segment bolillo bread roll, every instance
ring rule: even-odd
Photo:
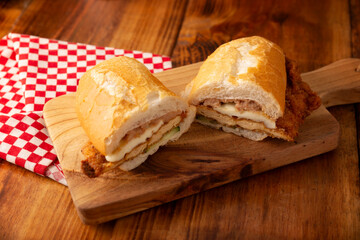
[[[268,136],[291,141],[297,136],[299,126],[311,112],[320,106],[320,99],[302,80],[293,63],[287,59],[279,46],[261,37],[255,36],[234,40],[222,45],[208,57],[201,67],[197,75],[187,86],[183,96],[188,99],[188,103],[197,107],[197,114],[196,121],[212,127],[257,141],[262,140]]]
[[[78,118],[91,143],[84,147],[82,151],[86,158],[82,163],[82,167],[85,174],[91,177],[95,177],[106,171],[118,166],[123,170],[128,171],[135,168],[145,161],[148,156],[156,152],[160,146],[164,145],[169,141],[173,141],[177,139],[188,130],[195,116],[196,109],[189,105],[179,97],[169,90],[155,77],[149,71],[144,65],[134,59],[126,57],[117,57],[105,61],[97,65],[88,71],[81,77],[76,94],[76,109]]]

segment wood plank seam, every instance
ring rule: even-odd
[[[354,0],[348,0],[349,11],[350,23],[350,29],[351,39],[350,43],[351,47],[351,54],[353,58],[359,58],[360,56],[360,51],[359,47],[360,43],[360,17],[359,13],[360,9],[360,5],[358,1]],[[355,105],[355,116],[357,136],[357,148],[358,158],[359,176],[360,178],[360,104],[358,103],[356,104]],[[360,76],[360,63],[355,70],[355,71],[359,73]]]
[[[24,6],[22,11],[20,15],[16,18],[11,27],[9,31],[10,32],[14,31],[12,30],[14,29],[21,18],[26,11],[30,4],[31,4],[32,0],[27,1],[24,5],[26,6]]]
[[[185,4],[184,10],[182,14],[180,22],[182,23],[178,26],[177,33],[175,37],[175,41],[173,43],[171,47],[171,50],[169,56],[172,56],[175,48],[177,44],[177,42],[179,38],[180,32],[182,28],[184,21],[185,17],[189,4],[188,5],[189,1],[190,0],[185,0],[186,3]]]

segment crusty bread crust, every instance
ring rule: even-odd
[[[197,75],[187,87],[185,94],[190,104],[197,105],[208,98],[227,99],[244,99],[251,100],[261,105],[262,111],[271,118],[276,119],[284,115],[285,103],[286,75],[285,64],[285,55],[279,46],[261,37],[255,36],[234,40],[222,45],[213,53],[207,59],[201,67]]]
[[[168,89],[155,77],[150,72],[143,64],[134,59],[126,57],[117,57],[102,62],[88,71],[81,77],[76,94],[76,111],[81,125],[92,143],[101,154],[106,155],[111,153],[116,149],[119,142],[126,134],[129,131],[138,127],[145,122],[158,118],[171,111],[185,111],[189,108],[185,102]]]
[[[275,129],[266,128],[262,122],[257,122],[247,119],[238,118],[223,114],[220,113],[208,106],[201,105],[197,107],[197,113],[211,119],[216,120],[216,123],[200,121],[200,123],[242,136],[257,141],[262,140],[265,136],[269,136],[283,139],[289,141],[294,141],[298,134],[299,128],[307,116],[308,116],[321,105],[321,100],[319,96],[311,90],[307,83],[302,81],[301,77],[294,62],[286,58],[287,83],[286,96],[286,104],[284,116],[277,119]]]

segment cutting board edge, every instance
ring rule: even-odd
[[[315,141],[323,144],[327,147],[321,152],[315,152],[291,162],[284,164],[279,164],[279,166],[273,167],[249,174],[247,168],[249,164],[240,164],[233,167],[230,171],[234,172],[234,168],[236,168],[237,175],[240,177],[220,181],[210,187],[196,186],[192,185],[198,179],[191,179],[188,181],[177,185],[183,185],[183,188],[191,185],[192,187],[195,190],[189,192],[180,194],[180,195],[166,201],[154,199],[150,199],[150,204],[144,208],[138,209],[134,208],[135,210],[116,212],[112,210],[111,214],[98,216],[94,215],[100,209],[108,208],[113,209],[120,209],[116,206],[140,197],[138,196],[120,201],[115,201],[94,207],[93,205],[88,206],[88,203],[79,204],[77,200],[73,198],[79,217],[83,223],[89,225],[98,224],[135,213],[144,211],[154,207],[162,205],[162,204],[177,200],[205,191],[236,181],[272,170],[299,162],[306,159],[333,151],[338,147],[340,127],[338,122],[336,121],[337,128],[331,133],[330,133],[325,137]],[[166,192],[174,190],[174,184],[156,192],[158,196],[163,196]],[[210,174],[211,175],[224,175],[220,172],[230,169],[221,169]],[[201,176],[197,178],[208,178],[209,174]],[[149,201],[143,201],[139,204],[147,204]],[[260,161],[260,159],[256,159],[255,161]]]
[[[89,214],[89,209],[95,211],[96,211],[96,208],[90,206],[90,208],[85,204],[75,204],[77,210],[80,218],[84,223],[89,224],[95,224],[107,221],[116,218],[124,216],[150,208],[165,203],[165,202],[160,202],[149,207],[133,210],[135,211],[123,212],[115,215],[109,215],[101,217],[98,216],[92,217],[91,210]],[[314,154],[303,157],[285,164],[281,164],[275,167],[270,167],[267,169],[263,169],[257,172],[256,171],[252,174],[250,176],[260,173],[283,166],[309,158],[313,156],[325,153],[337,148],[339,141],[339,136],[340,128],[339,124],[334,117],[330,114],[329,115],[336,121],[337,127],[333,133],[333,135],[329,134],[330,135],[323,135],[321,141],[327,142],[322,139],[328,139],[331,144],[327,145],[322,152],[318,152]],[[206,189],[210,189],[227,183],[241,179],[245,177],[249,176],[245,170],[242,176],[235,179],[229,179],[225,182],[220,182]],[[193,192],[189,192],[183,196],[172,199],[168,199],[166,203],[172,201],[206,190],[201,188]],[[162,75],[169,75],[171,72],[165,72],[159,75],[160,79]],[[75,93],[71,93],[64,96],[71,95],[75,95]],[[110,203],[105,205],[110,207],[112,203]],[[52,104],[51,100],[47,103]],[[75,199],[72,194],[74,202],[75,203]],[[334,133],[336,136],[334,139]],[[63,97],[62,95],[58,98]],[[103,207],[103,205],[99,207]]]

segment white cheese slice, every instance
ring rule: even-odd
[[[239,111],[235,108],[235,104],[233,103],[225,103],[218,107],[214,107],[213,109],[218,112],[226,115],[233,116],[244,119],[248,119],[257,122],[262,122],[267,128],[274,129],[276,128],[276,122],[275,120],[270,118],[262,112],[256,111]]]
[[[152,136],[155,132],[157,132],[164,123],[163,121],[159,121],[157,124],[145,130],[143,134],[137,137],[132,139],[118,149],[112,153],[105,156],[106,160],[110,162],[114,162],[123,159],[126,154],[130,152],[134,148],[140,144],[146,142],[146,140]]]

